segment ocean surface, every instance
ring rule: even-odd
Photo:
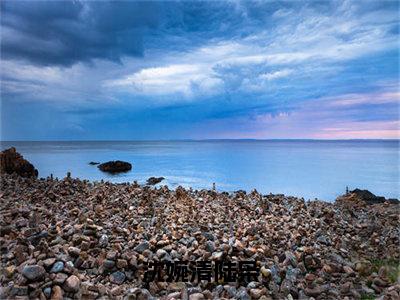
[[[316,198],[327,201],[332,201],[339,195],[344,194],[347,185],[350,189],[359,188],[369,190],[377,195],[399,199],[399,141],[326,141],[304,140],[222,140],[220,141],[166,141],[144,142],[119,141],[57,142],[1,142],[2,149],[13,146],[39,170],[39,177],[48,177],[51,173],[56,177],[63,178],[69,170],[73,177],[92,180],[105,180],[113,182],[131,182],[135,180],[142,184],[150,176],[162,176],[166,178],[162,183],[174,188],[179,185],[196,188],[212,188],[212,182],[216,183],[217,191],[234,191],[240,189],[250,191],[255,188],[261,193],[279,193],[311,199]],[[97,167],[87,164],[91,161],[105,162],[111,160],[123,160],[132,163],[133,168],[130,172],[114,175],[101,172]]]

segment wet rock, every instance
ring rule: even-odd
[[[23,177],[38,177],[38,172],[31,163],[24,159],[22,155],[18,153],[14,147],[10,148],[0,152],[0,174],[5,173],[10,174],[15,173]]]
[[[132,165],[130,163],[122,161],[116,160],[118,161],[111,161],[98,165],[98,167],[101,171],[111,173],[117,173],[130,171],[132,169]]]
[[[22,271],[22,275],[26,277],[28,279],[32,281],[38,281],[44,279],[44,277],[46,273],[45,269],[41,266],[37,265],[28,265],[24,267]]]
[[[162,177],[151,177],[147,179],[147,184],[150,185],[154,185],[159,183],[166,178]]]
[[[89,161],[89,165],[97,165],[101,163],[97,162],[91,161],[90,163]]]

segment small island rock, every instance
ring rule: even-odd
[[[98,165],[98,167],[101,171],[105,172],[112,173],[126,172],[131,170],[132,169],[132,165],[130,163],[122,161],[116,160],[118,161],[111,161]]]
[[[154,185],[159,183],[166,178],[163,177],[151,177],[147,179],[147,185]]]

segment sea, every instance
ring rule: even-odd
[[[344,193],[347,187],[351,190],[356,188],[367,189],[377,195],[393,198],[399,198],[399,140],[207,140],[197,141],[78,141],[44,142],[1,142],[1,150],[13,146],[39,170],[39,177],[45,178],[51,174],[55,177],[62,178],[69,172],[75,177],[96,181],[103,180],[118,183],[136,181],[143,185],[150,176],[166,177],[162,184],[174,189],[179,185],[196,189],[211,189],[214,182],[217,190],[230,192],[238,190],[250,191],[254,189],[264,194],[283,194],[311,200],[317,199],[331,202]],[[97,167],[88,163],[92,161],[103,163],[112,160],[121,160],[130,162],[133,166],[130,172],[113,175],[101,172]]]

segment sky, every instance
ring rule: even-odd
[[[400,139],[399,38],[399,1],[360,1],[186,1],[182,2],[132,1],[1,1],[1,91],[1,140],[148,140],[171,139],[367,139]]]

